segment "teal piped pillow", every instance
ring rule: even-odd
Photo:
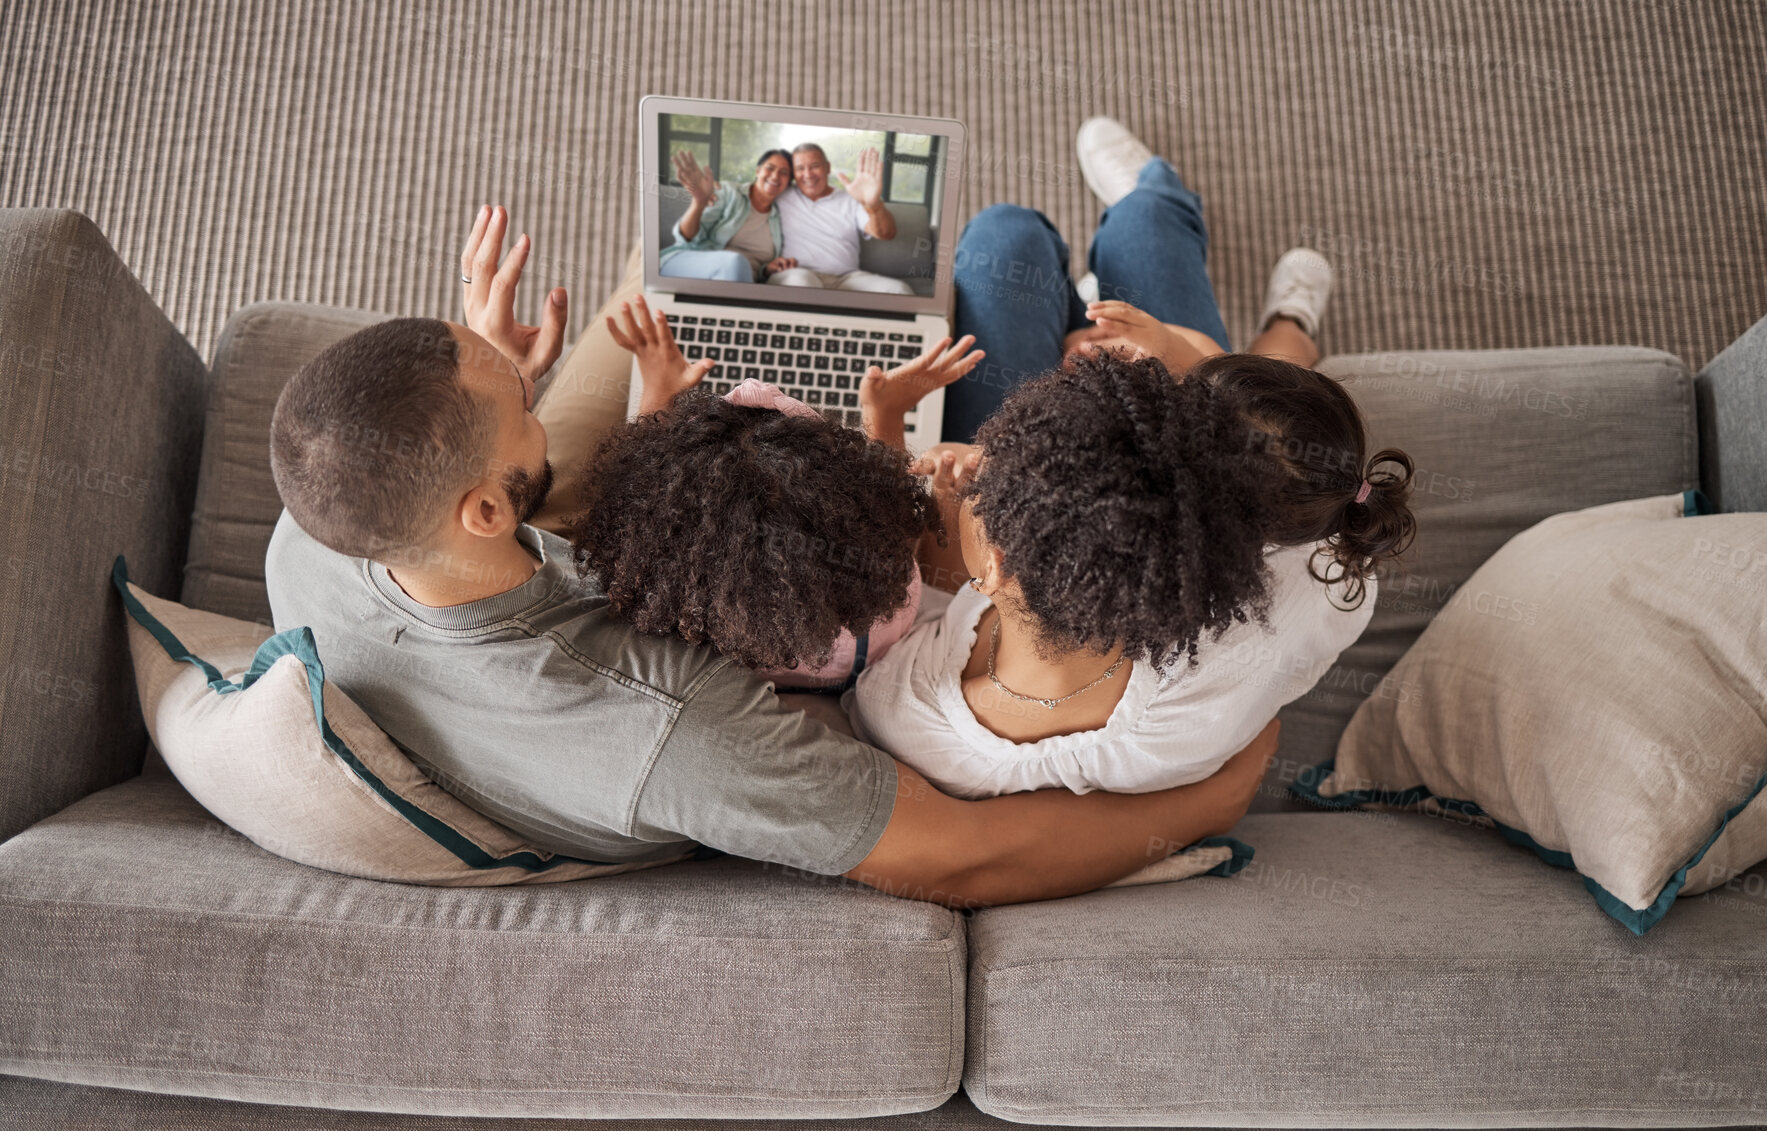
[[[1517,535],[1474,574],[1352,718],[1332,761],[1304,775],[1292,791],[1328,808],[1368,804],[1447,809],[1493,827],[1506,838],[1580,874],[1601,909],[1639,935],[1661,920],[1678,896],[1710,891],[1767,856],[1767,514],[1703,515],[1693,492],[1613,504],[1554,516]]]
[[[149,595],[128,581],[125,561],[118,557],[111,576],[127,611],[129,641],[139,696],[150,736],[169,769],[192,796],[221,821],[271,853],[312,866],[369,879],[449,886],[492,885],[570,880],[655,866],[577,860],[535,847],[433,784],[347,695],[327,684],[311,630],[299,628],[273,634],[265,626],[194,609]]]

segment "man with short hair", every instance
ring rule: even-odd
[[[861,239],[893,240],[896,234],[896,220],[882,200],[881,157],[877,149],[868,147],[860,156],[855,177],[837,174],[845,191],[836,190],[829,182],[830,164],[822,147],[808,141],[792,149],[794,183],[776,199],[783,233],[782,259],[795,260],[796,266],[775,272],[766,280],[771,284],[910,295],[914,292],[907,282],[859,269],[859,252]]]
[[[524,236],[498,266],[507,219],[503,208],[481,210],[461,263],[468,324],[397,318],[339,340],[295,373],[279,398],[272,425],[272,469],[285,506],[266,557],[266,579],[276,627],[311,626],[330,681],[355,700],[438,785],[537,844],[572,857],[607,862],[673,859],[695,844],[827,875],[841,874],[894,894],[962,907],[1043,899],[1098,888],[1204,836],[1226,832],[1247,809],[1275,743],[1275,724],[1210,780],[1139,796],[1041,791],[970,802],[948,798],[884,753],[782,705],[770,684],[708,647],[640,633],[613,617],[595,579],[578,576],[566,541],[528,525],[549,478],[545,432],[532,412],[534,383],[559,356],[566,306],[562,289],[551,292],[541,327],[516,323],[512,297],[530,246]]]

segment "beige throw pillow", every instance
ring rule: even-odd
[[[1674,495],[1612,504],[1554,516],[1517,535],[1473,575],[1354,716],[1332,762],[1320,767],[1294,791],[1333,806],[1373,803],[1443,807],[1489,820],[1508,838],[1580,873],[1601,907],[1639,935],[1662,918],[1677,896],[1709,891],[1767,856],[1767,514],[1683,516],[1688,500]]]

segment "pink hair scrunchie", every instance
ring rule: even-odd
[[[809,405],[787,394],[776,386],[753,378],[744,380],[723,397],[727,402],[748,407],[771,409],[791,415],[821,418],[821,414]]]

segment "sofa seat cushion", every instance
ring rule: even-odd
[[[965,930],[958,914],[851,884],[725,858],[541,887],[435,888],[362,880],[308,868],[266,853],[208,816],[169,776],[146,776],[95,794],[0,846],[0,1072],[67,1082],[279,1104],[435,1114],[626,1118],[868,1116],[934,1109],[957,1089],[961,1067]]]
[[[886,1117],[861,1123],[836,1118],[782,1121],[645,1120],[611,1122],[587,1119],[500,1119],[493,1117],[433,1117],[276,1106],[57,1083],[0,1074],[0,1111],[30,1131],[1014,1131],[1015,1126],[979,1113],[960,1091],[935,1111]]]
[[[1576,874],[1542,867],[1534,854],[1475,828],[1409,812],[1252,814],[1233,831],[1258,847],[1256,858],[1235,879],[1105,891],[1070,899],[983,911],[971,922],[970,1010],[965,1090],[984,1112],[1022,1122],[1206,1126],[1469,1127],[1756,1124],[1767,1087],[1767,890],[1767,870],[1745,873],[1710,894],[1687,899],[1647,937],[1636,937],[1590,902]]]

